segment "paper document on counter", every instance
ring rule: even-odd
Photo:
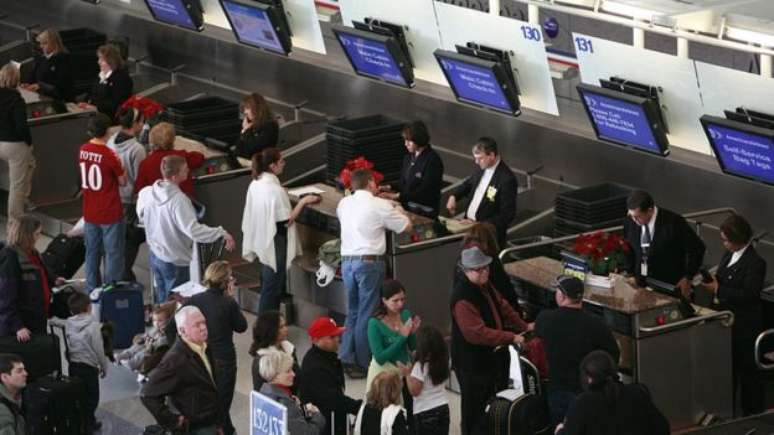
[[[303,187],[289,190],[287,194],[297,197],[308,194],[322,194],[326,192],[318,187],[312,186],[307,186]]]

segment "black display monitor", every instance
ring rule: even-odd
[[[203,10],[199,0],[144,0],[154,19],[163,23],[182,27],[189,30],[200,31],[204,30]]]
[[[477,57],[439,49],[435,50],[434,54],[457,100],[461,102],[516,116],[521,113],[517,89],[500,62],[482,59]]]
[[[774,185],[774,130],[713,116],[705,115],[700,120],[718,163],[724,173],[764,183],[770,185]]]
[[[253,0],[220,0],[221,5],[238,42],[260,49],[279,54],[286,55],[290,53],[292,48],[291,38],[286,22],[282,17],[283,11],[273,6],[257,2]]]
[[[414,78],[413,69],[409,60],[395,37],[336,25],[332,29],[337,39],[355,72],[359,75],[383,81],[390,84],[409,88],[414,86]]]
[[[598,139],[613,143],[630,147],[642,151],[664,156],[668,154],[668,140],[665,127],[660,120],[659,109],[654,100],[588,84],[581,84],[576,87]]]

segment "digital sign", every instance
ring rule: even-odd
[[[182,27],[192,30],[198,31],[202,30],[202,26],[201,22],[196,23],[192,16],[187,4],[184,0],[145,0],[146,3],[154,19],[165,23]]]
[[[721,169],[726,173],[774,185],[774,131],[738,122],[710,116],[702,116],[701,122]]]
[[[269,6],[256,3],[247,4],[232,0],[221,0],[221,4],[236,37],[239,42],[259,48],[282,54],[287,54],[289,50],[289,43],[283,44],[278,28],[272,18],[272,11]],[[289,37],[284,39],[289,42]]]
[[[356,73],[360,75],[382,80],[386,82],[405,87],[413,87],[413,74],[397,44],[392,38],[352,29],[342,28],[333,28],[337,38]]]
[[[599,139],[623,145],[631,146],[637,149],[661,155],[666,155],[668,143],[663,126],[657,121],[658,115],[652,100],[590,85],[583,84],[578,86],[578,91],[593,127]]]
[[[500,65],[495,62],[442,50],[436,50],[435,55],[448,81],[458,100],[464,102],[482,106],[495,110],[512,114],[520,114],[518,98],[513,90],[514,86],[509,83]]]

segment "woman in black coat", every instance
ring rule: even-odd
[[[272,148],[277,147],[279,130],[279,126],[273,115],[264,97],[257,93],[252,93],[244,98],[240,106],[243,117],[241,134],[235,146],[236,154],[240,157],[247,159],[251,159],[253,155],[267,148]]]
[[[25,81],[29,78],[29,82],[21,86],[27,90],[58,100],[68,101],[72,100],[73,81],[69,56],[58,32],[54,29],[47,29],[38,35],[36,39],[40,46],[42,54],[36,57],[33,65],[31,77],[24,77]]]
[[[760,293],[763,287],[766,274],[766,263],[750,243],[753,233],[750,225],[741,215],[731,215],[720,225],[720,233],[726,252],[721,259],[718,269],[711,282],[704,285],[715,294],[713,309],[728,310],[734,313],[734,322],[732,328],[732,352],[734,391],[735,399],[737,388],[741,390],[741,408],[744,416],[760,413],[764,411],[765,392],[755,361],[754,348],[756,338],[763,329]]]
[[[133,89],[133,82],[125,66],[118,47],[112,44],[107,44],[99,47],[97,51],[98,63],[100,68],[99,81],[94,87],[89,95],[87,102],[92,105],[100,112],[114,119],[118,108],[132,95]]]
[[[7,244],[0,252],[0,314],[0,336],[16,336],[20,342],[27,342],[32,335],[45,334],[52,288],[62,278],[57,278],[45,266],[35,246],[42,232],[41,221],[30,215],[24,215],[19,218],[10,220],[7,238]]]
[[[229,263],[225,261],[216,261],[209,265],[205,271],[203,284],[208,287],[207,291],[194,295],[189,299],[188,304],[198,307],[206,319],[208,334],[207,342],[217,369],[216,380],[219,398],[225,414],[223,429],[225,435],[230,435],[234,433],[234,427],[230,418],[230,410],[236,383],[237,364],[235,347],[233,341],[233,334],[246,332],[248,325],[239,305],[234,299],[234,281]]]
[[[564,422],[557,427],[556,435],[670,435],[670,426],[666,418],[654,405],[646,387],[641,384],[622,384],[618,379],[618,368],[612,357],[604,351],[599,350],[589,353],[580,364],[581,381],[586,391],[577,397],[569,409]]]

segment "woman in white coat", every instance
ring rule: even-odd
[[[252,181],[248,189],[242,223],[243,241],[243,258],[252,261],[257,258],[262,265],[261,278],[261,295],[258,310],[258,314],[271,310],[278,310],[286,281],[286,272],[292,260],[299,251],[296,231],[293,222],[307,204],[319,202],[320,198],[316,196],[308,196],[301,198],[295,208],[291,208],[290,200],[278,177],[282,173],[286,163],[278,148],[267,148],[252,157]]]

